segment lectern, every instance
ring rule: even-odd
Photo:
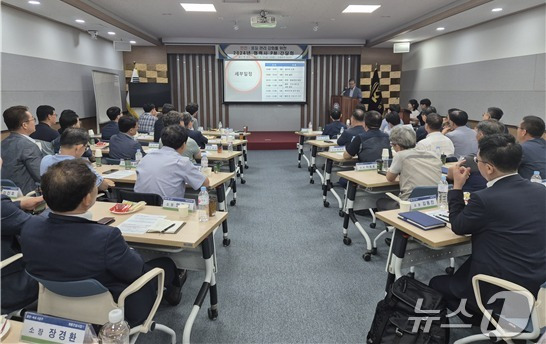
[[[335,95],[331,97],[331,108],[333,109],[337,103],[341,111],[344,116],[344,120],[349,119],[359,102],[359,99],[357,98],[348,97],[339,95]]]

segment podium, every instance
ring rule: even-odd
[[[348,97],[339,95],[335,95],[331,97],[331,109],[333,109],[335,105],[335,104],[339,104],[339,107],[343,115],[345,120],[350,118],[354,110],[359,103],[359,99],[357,98]]]

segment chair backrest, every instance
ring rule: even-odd
[[[116,159],[107,157],[104,157],[105,161],[104,160],[105,164],[110,165],[119,165],[120,163],[120,159]]]
[[[145,201],[147,205],[162,206],[163,200],[159,195],[151,193],[140,193],[124,189],[117,189],[117,194],[118,202],[122,202],[124,200],[136,202]]]
[[[41,151],[46,155],[54,155],[55,153],[54,147],[52,142],[45,141],[41,140],[34,140],[38,142],[39,142],[41,147]]]
[[[6,179],[1,179],[1,183],[0,181],[2,187],[18,187],[12,180]]]
[[[435,195],[437,194],[437,186],[416,186],[412,191],[409,197],[410,198],[426,196]]]
[[[93,279],[89,279],[78,281],[69,281],[63,282],[55,281],[51,281],[36,277],[27,272],[32,278],[39,282],[38,312],[54,316],[95,324],[102,325],[108,322],[108,315],[111,310],[118,307],[108,289],[99,282]]]
[[[541,287],[539,290],[536,301],[535,306],[536,304],[536,310],[538,314],[540,328],[542,329],[546,329],[546,281]]]

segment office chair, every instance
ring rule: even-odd
[[[164,200],[159,195],[151,193],[140,193],[125,189],[117,188],[117,200],[120,204],[124,200],[136,202],[145,201],[147,205],[158,206],[162,206]]]
[[[154,322],[153,319],[163,296],[164,280],[164,270],[159,268],[154,268],[136,280],[121,293],[116,304],[108,289],[95,279],[59,282],[42,279],[27,273],[39,283],[38,306],[38,313],[60,317],[98,325],[103,325],[108,322],[108,315],[111,310],[118,308],[124,311],[124,304],[127,297],[139,290],[152,279],[158,278],[157,295],[153,306],[146,320],[141,324],[130,329],[130,343],[135,343],[139,335],[157,329],[170,335],[172,344],[176,344],[176,334],[171,328]]]
[[[540,335],[546,333],[546,283],[543,284],[539,290],[536,300],[531,292],[519,285],[502,279],[482,274],[478,274],[472,278],[473,288],[478,307],[493,327],[494,329],[488,332],[469,336],[455,341],[454,344],[463,344],[488,340],[495,342],[503,341],[510,344],[513,344],[513,340],[529,340],[534,341],[538,339]],[[483,303],[480,291],[480,282],[497,286],[507,291],[515,292],[520,297],[525,297],[530,316],[524,318],[518,317],[510,318],[505,316],[511,314],[492,314]],[[503,307],[507,309],[507,313],[514,312],[510,307]]]
[[[119,165],[120,163],[120,159],[116,159],[107,157],[103,157],[105,165]]]
[[[12,181],[8,179],[1,179],[1,187],[13,187],[17,188],[18,186]]]

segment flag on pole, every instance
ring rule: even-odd
[[[380,81],[378,71],[376,66],[371,82],[369,99],[368,104],[368,111],[374,110],[383,113],[382,94],[380,88]]]
[[[126,96],[126,107],[129,114],[134,117],[138,119],[139,117],[137,113],[131,108],[129,91],[128,89]],[[139,79],[138,72],[136,68],[136,62],[134,62],[134,66],[130,82],[133,83],[139,83]]]

